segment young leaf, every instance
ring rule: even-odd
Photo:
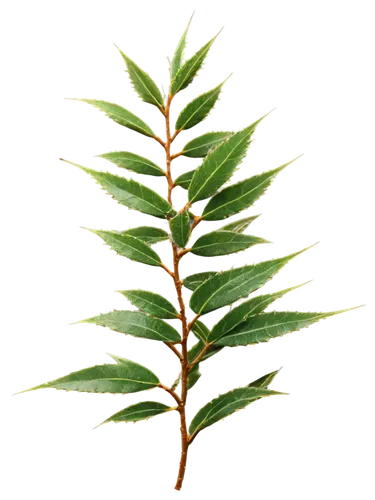
[[[198,341],[188,352],[188,359],[189,363],[192,363],[200,354],[205,347],[205,343],[201,340]],[[202,362],[209,358],[223,349],[224,347],[213,344],[213,345],[209,346],[205,353],[202,357],[199,362]]]
[[[176,48],[172,61],[170,70],[171,76],[172,80],[180,68],[182,63],[184,52],[184,51],[186,44],[186,39],[187,35],[194,13],[193,13],[185,30]]]
[[[164,172],[159,166],[147,159],[138,155],[132,153],[130,152],[121,151],[117,152],[112,152],[103,154],[98,156],[102,158],[106,159],[110,161],[119,167],[141,174],[149,175],[154,176],[165,176]]]
[[[123,363],[114,365],[110,364],[98,365],[81,370],[21,392],[26,392],[46,388],[54,388],[69,391],[73,391],[95,393],[117,393],[121,394],[137,392],[156,387],[161,383],[155,374],[143,366],[128,360],[123,359]]]
[[[134,404],[116,413],[97,426],[98,427],[106,423],[113,422],[117,423],[122,422],[135,422],[147,419],[154,416],[173,410],[173,408],[167,406],[161,403],[157,402],[149,401]]]
[[[141,290],[124,290],[119,292],[123,295],[136,307],[142,311],[158,318],[167,319],[174,319],[180,317],[174,306],[166,299],[160,295],[149,291]]]
[[[267,389],[268,387],[274,379],[275,377],[279,372],[281,368],[264,376],[263,376],[256,380],[250,383],[247,387],[254,387],[263,388]]]
[[[220,144],[208,154],[201,165],[196,169],[188,190],[189,201],[192,203],[202,200],[211,196],[226,182],[230,179],[236,168],[242,161],[245,156],[250,144],[250,139],[256,127],[264,117],[263,117],[239,132],[234,134],[226,140]]]
[[[205,157],[209,152],[209,151],[234,134],[233,132],[211,132],[200,136],[187,143],[183,148],[182,155],[193,158],[198,158]]]
[[[257,237],[229,231],[218,230],[201,236],[193,245],[191,252],[196,255],[208,257],[224,255],[235,253],[261,243],[269,243],[267,240]]]
[[[285,294],[302,286],[307,283],[283,290],[270,294],[257,296],[243,303],[231,310],[214,326],[206,339],[209,343],[218,341],[217,340],[225,335],[238,325],[247,320],[250,316],[254,316],[261,313],[272,303],[279,298],[283,297]]]
[[[154,266],[161,266],[161,260],[158,254],[148,245],[141,240],[128,234],[123,234],[115,232],[99,230],[94,230],[90,229],[90,231],[99,236],[105,241],[107,245],[119,255],[124,256],[135,261]]]
[[[157,86],[148,74],[139,67],[119,49],[118,49],[124,60],[126,64],[129,77],[133,85],[134,89],[142,100],[155,106],[162,110],[164,109],[164,105],[163,98],[160,91]]]
[[[192,81],[201,67],[205,58],[207,55],[211,46],[217,37],[220,32],[205,45],[192,57],[183,64],[177,72],[173,79],[171,83],[171,94],[174,95],[180,91],[186,88]]]
[[[111,330],[137,337],[166,342],[179,342],[181,339],[179,334],[172,326],[158,318],[152,317],[142,312],[136,311],[114,311],[83,320],[78,323],[88,323],[110,328]]]
[[[201,376],[201,372],[199,370],[199,363],[197,363],[192,369],[189,373],[187,379],[187,389],[190,390],[197,382]]]
[[[184,212],[177,214],[174,218],[170,219],[169,223],[173,240],[179,247],[184,248],[189,239],[191,230],[189,213],[186,209]]]
[[[197,320],[194,324],[192,328],[192,330],[196,337],[201,340],[205,342],[206,342],[208,337],[209,337],[210,331],[207,326],[203,323],[201,321]]]
[[[300,251],[281,258],[262,262],[254,265],[250,265],[237,268],[217,274],[201,284],[193,293],[190,300],[190,307],[196,314],[204,314],[222,307],[231,304],[241,298],[247,297],[250,293],[256,290],[262,286],[268,281],[292,259],[306,250],[312,247],[308,247]]]
[[[120,234],[127,234],[135,237],[150,245],[155,244],[159,242],[165,241],[169,239],[168,233],[163,230],[159,228],[146,226],[139,226],[141,227],[131,228],[124,231],[120,232]]]
[[[190,435],[195,435],[200,431],[226,417],[238,410],[244,408],[254,401],[260,398],[275,395],[280,395],[282,393],[262,388],[252,387],[251,386],[233,390],[216,398],[199,410],[193,419],[190,425],[189,430]]]
[[[155,135],[151,128],[144,122],[139,118],[124,108],[116,104],[110,103],[105,101],[89,99],[72,99],[75,100],[85,102],[92,105],[100,110],[117,123],[123,126],[133,130],[149,137],[154,137]]]
[[[281,336],[301,329],[307,327],[321,319],[325,319],[331,316],[354,309],[353,308],[339,311],[324,313],[316,313],[310,312],[306,313],[300,312],[275,312],[265,313],[248,318],[248,320],[242,323],[222,337],[216,343],[217,345],[228,346],[233,346],[255,344],[261,342],[266,342],[273,338]]]
[[[233,231],[237,233],[243,233],[251,223],[252,222],[260,216],[258,215],[254,215],[256,216],[253,216],[241,219],[238,220],[226,225],[219,229],[219,230],[224,231]]]
[[[181,112],[177,119],[175,126],[175,130],[186,130],[191,128],[204,120],[213,108],[220,94],[222,87],[227,79],[213,89],[199,96],[189,103]]]
[[[189,289],[193,291],[210,278],[218,274],[216,271],[207,271],[209,272],[196,273],[198,274],[191,275],[185,278],[183,281],[184,286]]]
[[[175,179],[174,184],[183,188],[184,189],[188,189],[191,182],[191,180],[195,172],[195,170],[191,170],[181,175]]]
[[[267,189],[276,175],[295,160],[285,164],[278,168],[252,177],[224,189],[212,197],[204,209],[202,216],[204,220],[219,220],[224,219],[241,211],[251,206],[260,196],[264,194]]]
[[[105,172],[96,171],[65,160],[63,160],[81,169],[90,175],[116,200],[121,204],[126,206],[131,209],[135,209],[141,212],[160,218],[167,218],[172,217],[176,213],[168,202],[154,191],[139,183],[131,179],[128,179]]]

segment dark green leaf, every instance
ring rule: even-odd
[[[103,154],[98,156],[102,158],[106,159],[110,161],[119,167],[141,174],[149,175],[154,176],[164,176],[165,174],[163,170],[158,166],[154,163],[147,159],[138,155],[132,153],[130,152],[121,151],[117,152],[112,152]]]
[[[287,293],[304,285],[306,283],[274,293],[255,297],[241,304],[227,313],[213,328],[206,340],[209,342],[215,342],[241,323],[245,321],[250,317],[261,313],[272,303],[279,298],[283,297]]]
[[[205,347],[205,343],[203,341],[199,340],[188,352],[188,357],[189,363],[192,363],[199,355],[204,348]],[[199,362],[202,362],[209,358],[223,349],[223,347],[221,346],[220,346],[213,345],[209,346],[205,353],[202,357]]]
[[[155,227],[143,226],[133,228],[120,232],[120,234],[128,234],[137,238],[150,245],[155,244],[159,242],[168,240],[169,238],[168,233],[161,229]]]
[[[141,240],[133,236],[126,234],[108,231],[96,230],[88,229],[92,232],[101,237],[112,250],[116,251],[117,254],[128,258],[135,261],[154,266],[161,266],[161,260],[158,254],[148,245]]]
[[[205,58],[206,57],[211,46],[215,40],[219,33],[213,38],[205,45],[192,57],[183,64],[177,72],[173,79],[171,83],[171,94],[174,95],[180,91],[186,88],[192,81],[201,67]]]
[[[83,320],[78,323],[88,323],[110,328],[111,330],[137,337],[167,342],[179,342],[181,339],[177,331],[170,325],[160,319],[152,317],[142,312],[136,311],[114,311]]]
[[[106,423],[113,422],[117,423],[122,422],[135,422],[147,419],[154,416],[170,411],[174,409],[163,404],[158,402],[147,401],[134,404],[116,413],[100,424],[97,427]]]
[[[237,220],[220,228],[220,230],[225,231],[233,231],[239,233],[243,233],[247,228],[250,224],[252,222],[260,216],[258,215],[254,215],[256,216],[253,216]]]
[[[182,155],[187,157],[198,158],[204,157],[208,154],[210,150],[218,145],[226,139],[233,135],[233,132],[211,132],[200,136],[187,143],[184,147],[182,151]]]
[[[193,291],[201,285],[201,284],[217,274],[219,274],[215,271],[207,271],[209,272],[196,273],[198,274],[191,275],[187,277],[183,280],[183,283],[185,287]]]
[[[151,128],[144,122],[139,118],[124,108],[116,104],[110,103],[105,101],[89,99],[73,99],[80,101],[85,102],[94,106],[103,112],[107,114],[107,116],[119,124],[142,134],[150,137],[154,137],[155,135]]]
[[[201,322],[202,321],[197,320],[194,324],[192,328],[192,330],[196,337],[201,340],[205,342],[206,342],[208,337],[210,333],[210,331],[206,325]]]
[[[173,305],[165,298],[153,292],[142,290],[123,290],[125,291],[118,291],[123,295],[136,307],[142,311],[156,317],[164,319],[171,319],[178,318],[179,314]]]
[[[186,209],[184,212],[177,214],[174,218],[170,219],[169,223],[173,240],[179,247],[184,248],[186,244],[189,239],[191,230],[190,223],[190,218],[189,214]]]
[[[164,105],[163,98],[157,86],[147,73],[139,67],[118,48],[126,64],[129,77],[133,85],[134,89],[138,94],[141,99],[145,102],[152,104],[156,106],[160,109],[164,109]]]
[[[184,52],[184,51],[186,44],[186,39],[189,27],[194,14],[195,13],[193,13],[185,30],[176,48],[172,61],[170,71],[172,80],[180,68],[182,63]]]
[[[181,112],[177,119],[175,126],[175,130],[186,130],[191,128],[204,120],[213,108],[220,94],[222,87],[226,81],[225,79],[220,85],[196,98],[187,105]]]
[[[131,179],[127,179],[105,172],[96,171],[65,160],[63,160],[81,169],[93,177],[115,200],[131,209],[135,209],[141,212],[160,218],[167,218],[172,216],[176,213],[167,201],[155,192],[143,185]]]
[[[257,175],[226,188],[212,197],[204,209],[202,216],[204,220],[219,220],[224,219],[241,211],[251,206],[260,196],[264,194],[266,190],[270,185],[275,176],[282,170],[292,162],[290,162],[276,169]]]
[[[253,265],[244,266],[220,273],[218,273],[200,285],[193,293],[190,300],[190,307],[196,314],[204,314],[230,304],[241,298],[247,297],[252,292],[256,290],[262,286],[274,276],[287,263],[293,258],[311,247],[309,247],[296,253],[277,259],[263,262]]]
[[[201,372],[199,370],[199,363],[197,363],[191,370],[188,375],[187,380],[187,389],[190,390],[197,382],[201,376]]]
[[[264,376],[263,376],[256,380],[250,383],[247,387],[253,387],[266,388],[266,390],[275,377],[279,372],[281,368]]]
[[[190,435],[194,435],[203,429],[211,425],[228,416],[236,411],[244,408],[254,401],[260,398],[269,396],[283,394],[281,393],[262,388],[252,387],[245,387],[243,388],[235,389],[216,398],[199,410],[193,419],[190,425],[189,430]]]
[[[207,257],[225,255],[241,251],[261,243],[270,243],[267,240],[257,237],[229,231],[218,230],[201,236],[194,244],[191,251],[194,254]]]
[[[322,319],[351,310],[350,308],[345,310],[325,313],[303,312],[273,312],[260,314],[256,316],[252,316],[222,337],[216,343],[217,345],[228,346],[233,346],[255,344],[261,342],[266,342],[273,338],[281,336],[291,332],[300,330]]]
[[[192,178],[195,172],[195,170],[191,170],[181,175],[175,179],[174,184],[183,188],[184,189],[188,189]]]
[[[146,368],[129,360],[123,359],[123,363],[114,365],[110,364],[98,365],[81,370],[21,392],[25,392],[45,388],[52,388],[73,391],[95,393],[122,393],[120,394],[137,392],[153,388],[158,386],[160,382],[156,375]]]
[[[239,132],[234,134],[226,140],[220,144],[208,154],[201,165],[196,169],[188,190],[189,201],[192,203],[202,200],[211,196],[226,182],[230,179],[236,168],[242,161],[245,156],[250,144],[250,138],[256,127],[264,117],[263,117]]]

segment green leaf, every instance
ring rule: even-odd
[[[250,383],[247,387],[253,387],[266,388],[266,390],[275,377],[279,372],[281,368],[264,376],[263,376],[256,380]]]
[[[331,316],[354,309],[353,308],[344,310],[324,313],[305,312],[272,312],[260,314],[256,316],[252,316],[222,337],[216,343],[217,345],[228,346],[233,346],[254,344],[262,342],[267,342],[272,338],[278,337],[301,329],[307,327],[321,319],[325,319]]]
[[[160,319],[152,317],[142,312],[136,311],[115,311],[99,315],[94,317],[79,321],[78,323],[88,323],[110,328],[111,330],[137,337],[166,342],[179,342],[181,339],[177,331],[170,325]]]
[[[164,172],[159,166],[147,159],[138,155],[132,153],[130,152],[121,151],[117,152],[112,152],[103,154],[98,156],[102,158],[106,159],[110,161],[119,167],[141,174],[149,175],[154,176],[165,176]]]
[[[186,39],[187,35],[194,13],[193,13],[185,30],[176,48],[172,61],[170,70],[171,76],[172,80],[180,68],[182,63],[184,52],[184,51],[186,44]]]
[[[184,212],[177,214],[174,218],[170,219],[169,223],[173,240],[179,247],[184,248],[189,239],[191,231],[189,211],[185,210]]]
[[[238,325],[247,320],[250,316],[254,316],[261,313],[272,303],[279,298],[283,297],[285,294],[302,286],[306,283],[294,287],[282,290],[278,292],[270,294],[257,296],[241,304],[227,313],[213,328],[206,340],[211,343],[216,341],[225,335]]]
[[[217,37],[220,32],[206,44],[192,57],[183,64],[177,72],[173,79],[171,83],[171,94],[174,95],[180,91],[186,88],[192,81],[201,67],[205,58],[207,55],[211,46]]]
[[[182,155],[193,158],[199,158],[204,157],[208,154],[210,150],[218,145],[225,140],[232,136],[234,132],[211,132],[200,136],[190,141],[184,146],[182,151]]]
[[[135,237],[150,245],[155,244],[159,242],[165,241],[169,239],[168,233],[161,229],[155,227],[143,226],[139,226],[141,227],[131,228],[124,231],[120,232],[120,234],[127,234]]]
[[[176,213],[168,202],[154,191],[139,183],[131,179],[128,179],[105,172],[96,171],[65,160],[62,160],[81,169],[90,175],[116,200],[121,204],[126,206],[131,209],[135,209],[141,212],[160,218],[165,218],[172,217]]]
[[[192,328],[192,330],[196,337],[201,340],[205,342],[206,342],[208,337],[210,333],[210,331],[207,326],[203,323],[201,321],[197,320],[194,324]]]
[[[168,412],[174,409],[163,404],[158,402],[148,401],[134,404],[116,413],[97,426],[98,427],[106,423],[113,422],[117,423],[122,422],[136,422],[142,420],[144,420],[157,415]]]
[[[200,271],[195,271],[192,273],[187,274],[184,278],[183,283],[184,283],[184,287],[191,292],[194,290],[205,281],[212,277],[213,276],[218,272],[217,269],[208,269],[210,270]]]
[[[239,233],[243,233],[251,223],[252,222],[260,216],[258,215],[254,215],[256,216],[253,216],[241,219],[238,220],[226,225],[219,229],[219,230],[226,231],[233,231]]]
[[[175,130],[188,130],[204,120],[213,108],[220,94],[222,87],[229,77],[226,80],[213,89],[199,96],[189,103],[181,112],[177,119],[175,126]]]
[[[201,373],[199,369],[199,363],[197,363],[192,369],[189,373],[187,379],[187,389],[190,390],[197,382],[201,376]]]
[[[239,132],[234,134],[226,140],[220,144],[208,154],[201,165],[196,169],[188,190],[189,201],[192,203],[202,200],[211,196],[226,182],[230,179],[236,168],[242,161],[245,156],[250,144],[250,139],[256,127],[264,117],[263,117]]]
[[[154,266],[161,266],[161,260],[158,254],[148,245],[141,240],[133,236],[126,234],[108,231],[88,229],[99,236],[105,241],[107,245],[119,255],[124,256],[135,261]]]
[[[156,317],[164,319],[174,319],[180,317],[174,306],[166,299],[158,294],[149,291],[141,290],[122,290],[118,292],[123,295],[136,307],[142,311]]]
[[[184,189],[188,189],[191,182],[191,180],[195,172],[195,170],[191,170],[181,175],[175,179],[174,184],[183,188]]]
[[[77,371],[65,376],[26,390],[21,392],[26,392],[39,389],[48,388],[52,388],[69,391],[73,391],[95,393],[106,393],[121,394],[137,392],[153,388],[158,386],[161,383],[154,373],[142,366],[129,360],[123,359],[123,363],[114,365],[110,364],[98,365]]]
[[[191,252],[196,255],[208,257],[225,255],[241,251],[261,243],[270,243],[267,240],[254,236],[228,231],[218,230],[201,236],[193,245]]]
[[[202,216],[204,220],[219,220],[224,219],[241,211],[251,206],[260,196],[264,194],[267,189],[276,175],[295,160],[291,161],[278,168],[252,177],[224,189],[212,197],[204,209]]]
[[[189,363],[192,363],[199,355],[204,348],[205,347],[205,343],[201,340],[199,340],[188,352],[188,359]],[[202,362],[209,358],[223,349],[223,347],[221,346],[220,346],[213,345],[209,346],[205,353],[202,357],[199,362]]]
[[[190,302],[190,307],[196,314],[204,314],[230,304],[241,298],[247,297],[252,292],[256,290],[262,286],[274,276],[287,263],[293,258],[310,248],[310,246],[300,251],[281,258],[262,262],[254,265],[245,266],[216,274],[196,288],[191,297]]]
[[[119,49],[118,49],[124,60],[125,61],[129,77],[133,85],[134,89],[142,100],[155,106],[162,110],[164,109],[164,105],[163,98],[160,91],[157,86],[147,73],[138,66],[128,57]]]
[[[154,137],[155,135],[151,128],[144,122],[139,118],[124,108],[116,104],[110,103],[105,101],[89,99],[72,99],[75,100],[85,102],[92,105],[100,110],[117,123],[123,126],[133,130],[149,137]]]
[[[238,410],[242,409],[254,401],[260,398],[275,395],[280,395],[282,393],[262,388],[254,387],[250,386],[233,390],[222,395],[216,398],[199,410],[193,419],[190,425],[189,430],[190,435],[195,435],[204,428],[208,427]]]

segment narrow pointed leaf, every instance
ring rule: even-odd
[[[80,101],[85,102],[92,105],[100,110],[117,123],[123,126],[150,137],[154,137],[155,135],[151,128],[144,122],[139,118],[124,108],[116,104],[100,100],[86,99],[73,99]]]
[[[147,159],[138,155],[137,155],[130,152],[121,151],[117,152],[112,152],[103,154],[98,156],[102,158],[106,159],[110,161],[119,167],[141,174],[149,175],[154,176],[165,176],[164,172],[159,166]]]
[[[158,318],[152,317],[142,312],[136,311],[114,311],[80,321],[79,323],[88,323],[110,328],[111,330],[137,337],[167,342],[179,342],[181,339],[179,334],[172,326]]]
[[[188,189],[191,182],[191,180],[195,172],[195,170],[191,170],[181,175],[175,179],[174,183],[184,189]]]
[[[250,316],[254,316],[261,313],[271,304],[277,299],[282,297],[287,293],[304,285],[298,285],[298,286],[282,290],[278,292],[270,294],[257,296],[241,304],[227,313],[212,329],[206,340],[211,343],[216,341],[225,335],[238,325],[247,320]]]
[[[122,422],[135,422],[147,419],[154,416],[171,411],[173,408],[167,406],[161,403],[157,402],[149,401],[134,404],[116,413],[98,425],[102,425],[106,423],[113,422],[117,423]]]
[[[220,144],[208,154],[201,165],[196,169],[188,190],[189,201],[192,203],[202,200],[211,196],[226,182],[230,179],[236,168],[242,161],[245,156],[250,144],[250,138],[257,125],[263,118],[262,118],[239,132],[234,134],[226,140]]]
[[[129,360],[124,359],[122,363],[118,364],[107,364],[94,366],[78,371],[32,388],[21,392],[26,392],[39,389],[48,388],[54,388],[69,391],[73,391],[95,393],[120,393],[120,394],[137,392],[153,388],[158,386],[160,382],[154,373],[142,366]]]
[[[307,248],[293,254],[277,259],[262,262],[254,265],[250,265],[237,268],[217,274],[201,284],[193,293],[190,300],[190,307],[196,314],[204,314],[222,307],[231,304],[241,298],[245,298],[252,292],[263,286],[268,281],[293,258],[308,249]]]
[[[228,231],[218,230],[201,236],[193,245],[191,252],[196,255],[208,257],[225,255],[238,252],[246,249],[258,244],[265,243],[269,243],[267,240],[254,236]]]
[[[202,375],[199,369],[199,363],[197,363],[192,369],[189,373],[187,379],[187,389],[189,390],[197,383],[201,376]]]
[[[233,231],[239,233],[243,233],[251,223],[252,222],[260,216],[258,215],[254,215],[256,216],[253,216],[237,220],[220,228],[220,230],[225,231]]]
[[[235,133],[231,132],[211,132],[200,136],[190,141],[183,147],[182,154],[184,156],[195,158],[199,158],[204,157],[210,152],[210,150],[218,146],[222,142],[227,139]]]
[[[133,228],[120,232],[120,234],[127,234],[135,237],[150,245],[155,244],[159,242],[165,241],[169,239],[168,233],[160,228],[145,226],[141,226],[139,227]]]
[[[196,273],[198,274],[191,275],[185,278],[184,277],[183,283],[185,287],[193,291],[206,281],[217,274],[219,274],[215,271],[207,271],[209,272]]]
[[[182,63],[183,58],[187,35],[194,13],[193,13],[185,30],[176,48],[172,61],[170,70],[171,74],[171,79],[173,79],[180,68]]]
[[[307,327],[321,319],[325,319],[331,316],[350,310],[350,309],[326,313],[302,312],[275,312],[265,313],[251,317],[246,321],[242,323],[222,337],[216,343],[216,345],[229,346],[233,346],[254,344],[262,342],[267,342],[272,338],[278,337],[294,331],[298,331],[303,328]]]
[[[139,183],[131,179],[127,179],[109,173],[92,170],[68,161],[66,162],[76,166],[90,175],[116,200],[121,204],[126,206],[131,209],[135,209],[141,212],[160,218],[167,218],[172,216],[176,213],[168,202],[154,191]]]
[[[263,388],[267,389],[268,387],[279,372],[281,368],[264,376],[263,376],[256,380],[250,383],[247,387],[256,387]]]
[[[228,416],[236,411],[244,408],[254,401],[260,398],[269,396],[283,394],[281,393],[262,388],[252,387],[245,387],[243,388],[235,389],[216,398],[206,405],[196,414],[191,423],[189,429],[190,436],[196,434],[203,429],[211,425]]]
[[[193,362],[199,355],[204,348],[205,347],[205,343],[201,340],[199,340],[188,352],[188,357],[189,363]],[[212,345],[210,346],[209,346],[205,353],[199,361],[200,363],[206,360],[215,354],[216,354],[222,350],[223,348],[222,346]]]
[[[201,340],[205,342],[206,342],[209,336],[210,332],[210,331],[207,326],[203,323],[201,321],[197,320],[194,324],[192,328],[192,330],[196,337]]]
[[[189,211],[185,210],[184,212],[177,214],[174,218],[170,219],[169,223],[173,240],[179,247],[184,248],[186,245],[189,239],[191,231]]]
[[[127,69],[130,80],[133,85],[134,89],[143,101],[154,105],[160,109],[164,108],[163,98],[160,91],[155,83],[147,73],[143,70],[128,57],[119,49],[118,49],[122,56],[126,64]]]
[[[135,261],[154,266],[161,266],[161,260],[158,254],[148,245],[141,240],[128,234],[119,233],[115,232],[89,229],[90,231],[99,236],[105,241],[107,245],[119,255],[124,256]]]
[[[218,34],[213,38],[206,44],[192,57],[183,64],[177,72],[173,79],[171,83],[171,94],[174,95],[180,91],[186,88],[192,81],[201,67],[208,53],[210,48],[218,35]]]
[[[252,177],[224,189],[212,197],[204,209],[202,216],[204,220],[221,220],[238,213],[243,210],[249,207],[263,195],[272,182],[276,175],[292,162],[290,162],[278,168]]]
[[[160,295],[149,291],[141,290],[123,290],[125,291],[118,291],[123,295],[136,307],[142,311],[158,318],[167,319],[174,319],[180,317],[174,306],[166,299]]]
[[[219,96],[222,88],[226,80],[213,89],[199,96],[189,103],[181,112],[177,119],[175,126],[175,130],[186,130],[191,128],[203,121],[214,107]]]

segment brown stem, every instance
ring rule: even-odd
[[[187,396],[188,357],[187,342],[189,332],[186,317],[185,306],[182,295],[182,282],[179,275],[179,262],[180,258],[178,248],[176,244],[172,241],[173,258],[174,272],[168,272],[173,278],[180,308],[180,319],[182,323],[182,336],[181,345],[182,349],[180,361],[181,361],[181,395],[179,404],[181,440],[181,458],[178,476],[175,489],[180,490],[183,482],[185,471],[189,438],[187,430],[185,408]],[[175,186],[171,174],[171,156],[170,147],[173,140],[177,136],[178,132],[173,133],[175,134],[171,138],[170,127],[170,107],[173,96],[169,94],[165,110],[166,132],[165,152],[166,151],[166,175],[168,183],[168,201],[172,206],[172,191]]]
[[[171,160],[173,160],[182,155],[182,150],[181,152],[171,155]]]
[[[196,358],[190,363],[188,367],[189,371],[201,360],[210,346],[210,344],[206,344],[202,350]]]
[[[182,355],[177,349],[174,345],[173,343],[169,342],[164,342],[177,356],[180,360],[182,359]]]
[[[167,392],[172,395],[172,396],[176,401],[178,404],[180,409],[180,407],[182,402],[180,398],[174,391],[174,390],[168,387],[163,385],[164,384],[159,384],[159,387]]]

